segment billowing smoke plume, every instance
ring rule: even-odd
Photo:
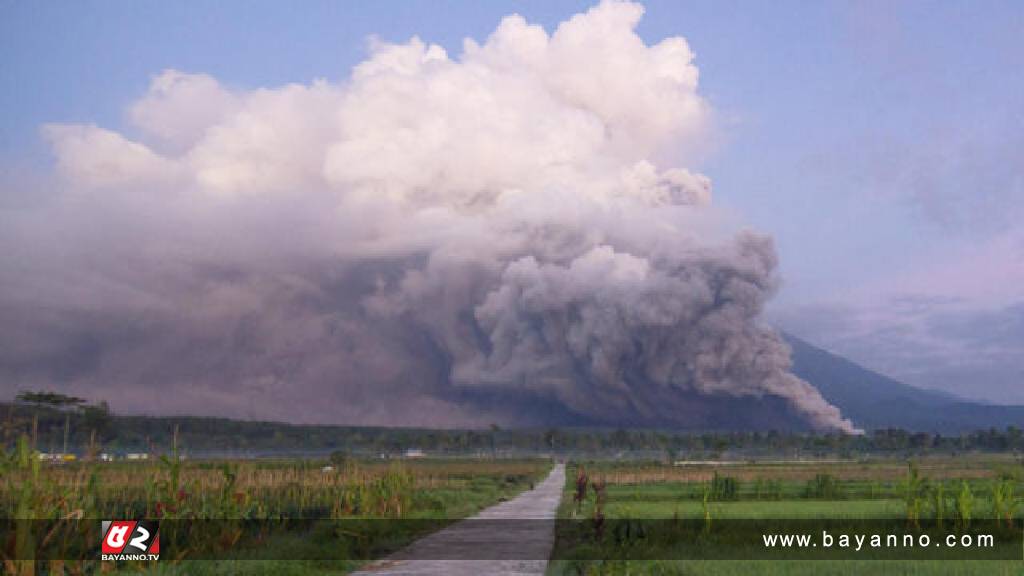
[[[482,45],[467,39],[457,59],[415,38],[404,44],[377,43],[347,81],[254,90],[228,89],[209,76],[163,71],[127,113],[132,126],[124,134],[89,125],[49,125],[43,130],[57,156],[60,190],[4,216],[4,277],[0,289],[0,366],[6,381],[18,387],[58,387],[109,400],[116,407],[154,412],[190,411],[342,423],[462,425],[575,422],[669,426],[716,425],[700,415],[717,407],[782,406],[816,429],[853,429],[812,387],[789,373],[789,349],[757,319],[776,284],[776,258],[770,238],[732,229],[710,205],[710,181],[683,168],[707,139],[708,106],[697,92],[698,70],[682,37],[647,46],[633,31],[643,11],[635,4],[606,2],[565,22],[552,35],[516,16],[507,17]]]

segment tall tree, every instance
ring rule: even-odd
[[[44,406],[48,406],[57,410],[65,412],[64,446],[63,450],[66,454],[70,427],[70,413],[67,409],[79,406],[87,402],[83,398],[47,391],[22,391],[16,397],[16,401],[33,405],[37,408],[33,418],[33,450],[37,446],[38,423],[38,410]]]

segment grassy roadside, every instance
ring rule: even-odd
[[[298,576],[303,575],[330,575],[335,576],[353,571],[367,563],[362,561],[344,560],[281,560],[275,558],[315,558],[323,555],[320,547],[337,545],[337,541],[331,534],[314,532],[305,534],[292,534],[275,538],[259,549],[244,552],[241,559],[213,561],[184,561],[174,565],[162,565],[153,573],[170,576],[224,576],[237,574]],[[416,494],[418,512],[408,515],[405,519],[441,519],[454,521],[471,516],[492,505],[511,498],[528,489],[544,475],[517,478],[513,481],[485,476],[475,478],[464,487],[457,489],[425,489]],[[415,529],[393,531],[386,542],[380,544],[389,550],[399,548],[426,534]]]

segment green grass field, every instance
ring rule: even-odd
[[[623,551],[623,558],[633,558],[638,550],[643,556],[643,538],[622,542],[619,527],[629,526],[625,519],[677,521],[708,525],[707,543],[721,537],[714,530],[729,530],[733,522],[745,520],[831,520],[840,521],[889,520],[901,526],[914,520],[922,524],[934,523],[937,514],[950,532],[961,524],[965,515],[976,524],[987,518],[1009,516],[1017,521],[1019,535],[1023,469],[1005,459],[959,458],[954,461],[928,462],[916,466],[916,476],[905,463],[891,462],[781,466],[777,464],[687,468],[670,466],[593,463],[570,467],[558,516],[593,523],[600,517],[607,533],[575,540],[580,559],[554,559],[548,567],[548,575],[677,574],[720,576],[855,574],[959,575],[1024,574],[1024,560],[796,560],[602,560],[588,559]],[[587,477],[586,497],[577,503],[581,470]],[[659,557],[686,558],[686,541],[677,555],[667,554]],[[902,478],[894,473],[893,465],[902,469]],[[557,558],[572,557],[558,551]]]

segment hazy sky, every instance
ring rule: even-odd
[[[784,283],[768,312],[773,324],[904,381],[995,402],[1024,403],[1024,99],[1024,4],[1013,2],[715,2],[645,2],[646,13],[637,31],[650,45],[668,36],[684,36],[696,56],[701,92],[713,109],[714,127],[698,168],[713,180],[715,203],[776,240]],[[46,179],[54,160],[39,131],[46,122],[94,124],[131,135],[126,109],[146,92],[152,77],[167,69],[208,74],[225,86],[242,90],[347,78],[353,65],[365,59],[370,35],[387,42],[406,42],[413,34],[458,56],[465,36],[482,41],[506,14],[517,12],[548,29],[590,4],[578,2],[178,2],[4,2],[0,11],[0,211],[22,211],[37,202],[23,184]]]

